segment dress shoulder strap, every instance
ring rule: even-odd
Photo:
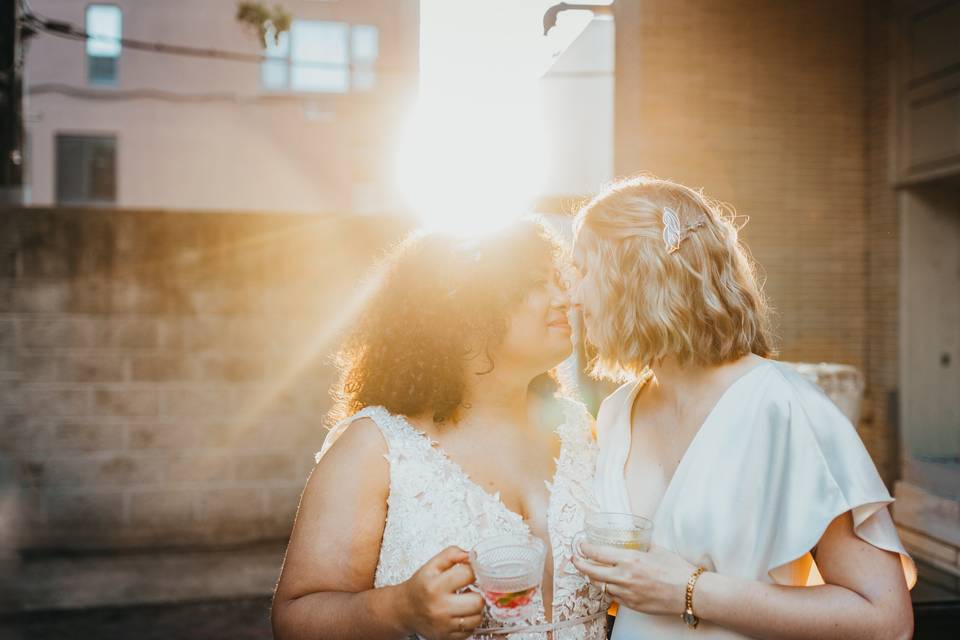
[[[392,414],[382,406],[369,406],[344,419],[332,427],[325,440],[320,451],[315,454],[315,461],[319,462],[329,449],[353,422],[362,418],[369,418],[375,423],[383,436],[388,448],[391,453],[414,449],[422,449],[430,446],[430,441],[426,436],[412,427],[404,417]]]

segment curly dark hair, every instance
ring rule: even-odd
[[[400,242],[374,270],[374,290],[335,355],[340,377],[333,391],[335,405],[327,420],[331,424],[367,406],[381,405],[392,413],[410,416],[431,415],[436,424],[456,419],[463,402],[469,362],[480,358],[480,374],[491,372],[495,365],[491,353],[507,331],[509,313],[542,277],[544,268],[552,269],[559,264],[560,244],[540,222],[525,220],[481,239],[461,240],[438,234],[415,234]]]

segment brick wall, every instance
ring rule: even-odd
[[[869,421],[861,433],[888,483],[899,476],[899,435],[897,425],[899,419],[896,395],[899,384],[899,327],[900,227],[896,192],[891,187],[890,165],[891,161],[891,84],[893,9],[889,0],[866,2],[867,45],[866,50],[866,166],[867,170],[865,236],[867,244],[866,281],[867,298],[866,337],[866,369],[868,384],[866,391]]]
[[[360,274],[377,250],[402,232],[394,220],[297,216],[38,209],[5,211],[0,219],[0,490],[16,519],[21,549],[217,544],[287,537],[299,494],[325,433],[321,425],[333,373],[327,361],[333,330]]]
[[[868,400],[860,430],[885,479],[892,480],[896,471],[890,431],[884,417],[886,393],[896,385],[896,277],[895,201],[885,181],[884,46],[884,2],[840,1],[770,2],[766,0],[716,0],[692,2],[649,1],[616,3],[617,52],[615,169],[618,176],[646,170],[697,187],[735,207],[749,222],[742,233],[766,276],[766,289],[774,306],[783,360],[815,362],[828,361],[854,365],[866,374]]]

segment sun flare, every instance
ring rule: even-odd
[[[544,93],[540,78],[593,19],[591,11],[564,11],[547,37],[543,33],[543,15],[555,0],[485,0],[480,4],[462,0],[421,0],[420,100],[405,129],[397,156],[397,186],[426,229],[474,235],[498,227],[529,211],[545,190],[554,148],[545,129]],[[594,5],[610,0],[587,0]]]
[[[544,173],[543,138],[539,106],[535,95],[521,96],[514,92],[508,100],[492,98],[452,96],[423,98],[409,121],[402,143],[398,171],[401,190],[423,226],[428,229],[463,234],[473,234],[497,228],[529,210],[540,191]]]

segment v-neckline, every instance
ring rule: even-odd
[[[433,451],[461,477],[465,483],[479,491],[486,499],[496,504],[508,514],[520,522],[527,534],[534,535],[524,516],[508,507],[501,497],[501,491],[492,493],[470,477],[470,476],[457,461],[450,457],[437,441],[411,423],[409,419],[402,415],[396,416],[410,429],[424,440],[429,449]],[[547,535],[551,534],[549,525],[553,491],[560,473],[560,460],[562,456],[563,440],[559,432],[564,423],[563,421],[553,432],[560,440],[561,450],[554,462],[554,471],[550,480],[544,480],[548,485],[547,524]]]
[[[704,419],[688,445],[669,480],[657,506],[654,510],[652,521],[657,522],[661,510],[672,490],[693,449],[712,420],[718,409],[737,387],[746,379],[760,369],[764,369],[773,364],[770,360],[765,359],[760,363],[755,365],[731,382],[720,395]],[[652,372],[646,378],[638,382],[630,394],[627,401],[627,429],[626,456],[620,470],[620,476],[627,504],[632,512],[629,489],[626,479],[626,470],[633,444],[632,420],[636,398],[644,387],[655,377]]]

